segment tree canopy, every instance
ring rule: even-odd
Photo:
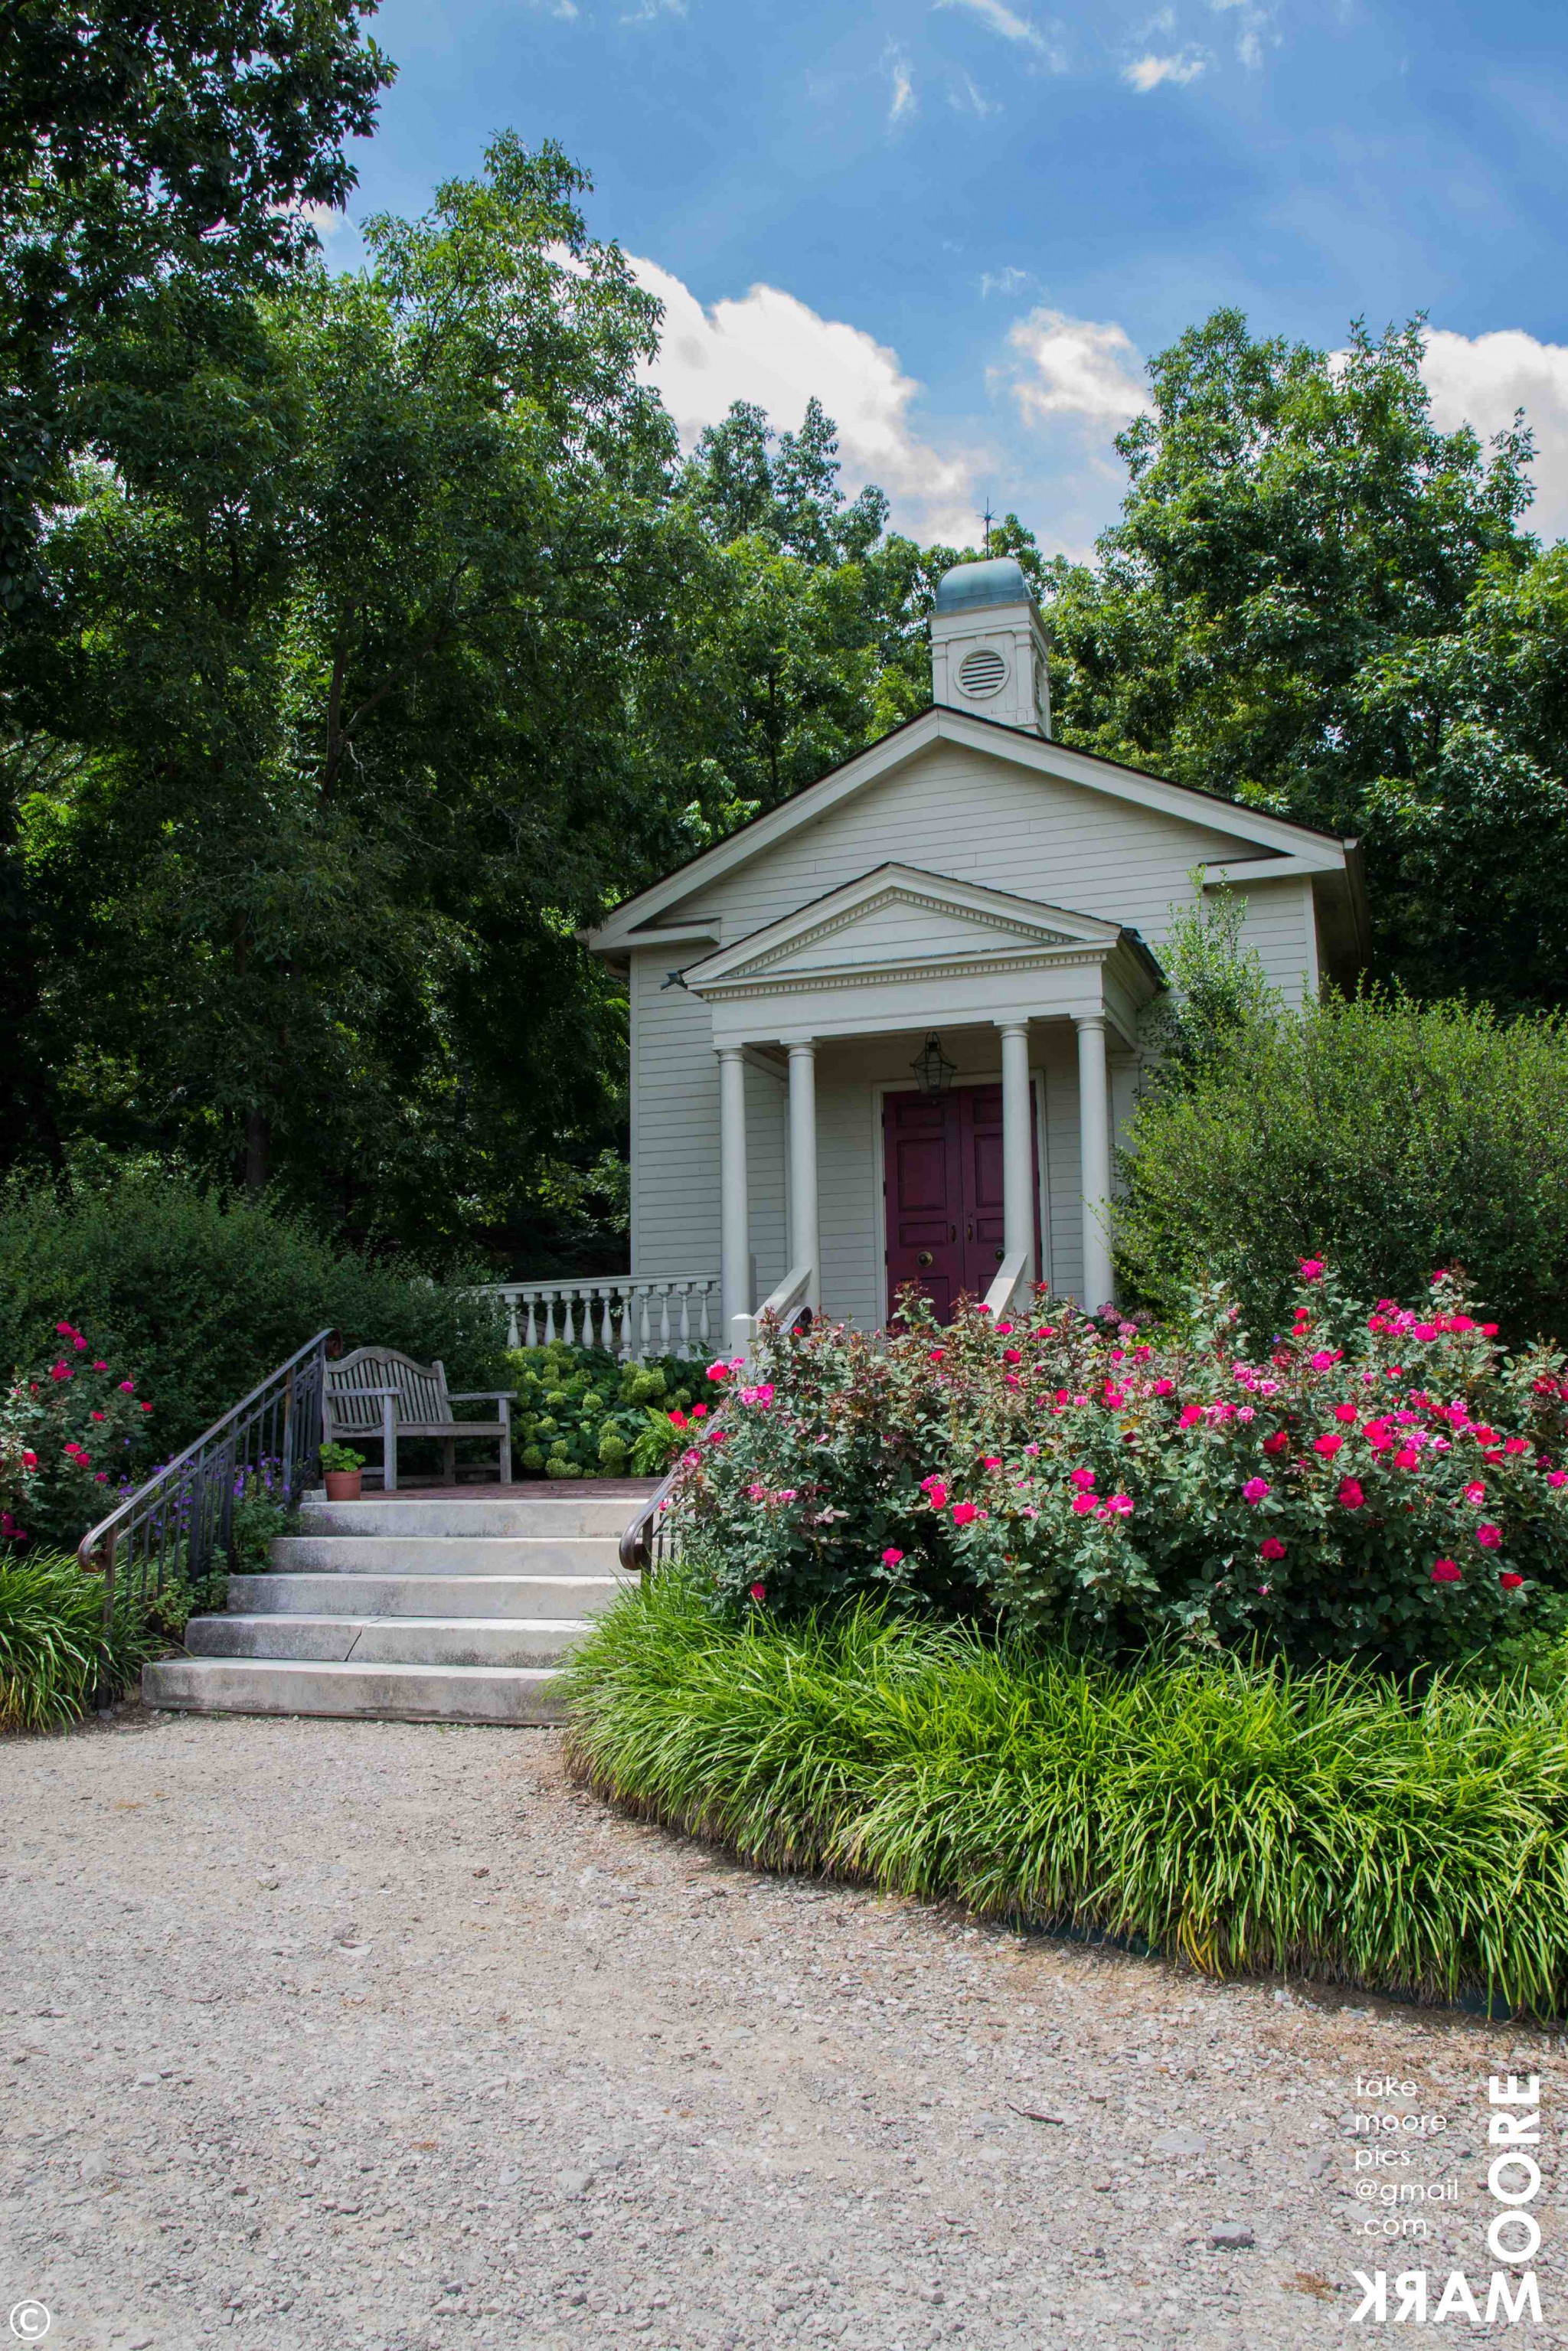
[[[1520,526],[1531,500],[1529,434],[1519,424],[1484,450],[1473,431],[1438,432],[1422,375],[1419,320],[1374,340],[1359,325],[1337,357],[1281,339],[1255,340],[1239,313],[1222,309],[1150,363],[1151,407],[1116,442],[1131,475],[1123,511],[1089,566],[1055,565],[1051,582],[1054,714],[1064,739],[1364,841],[1379,969],[1419,992],[1466,990],[1509,1007],[1560,1001],[1568,927],[1568,807],[1562,690],[1564,608],[1562,549],[1543,553]]]
[[[48,472],[23,486],[33,569],[0,647],[0,1062],[8,1162],[57,1167],[85,1149],[158,1153],[282,1198],[360,1239],[492,1259],[507,1271],[612,1268],[624,1216],[625,1006],[573,935],[629,892],[925,706],[931,687],[925,623],[940,573],[967,550],[901,536],[877,487],[845,494],[833,423],[814,400],[793,432],[739,402],[685,453],[648,377],[661,318],[617,246],[588,232],[585,175],[557,148],[503,136],[419,218],[365,221],[366,266],[328,270],[297,211],[346,184],[341,146],[388,72],[346,6],[313,12],[296,56],[289,0],[214,16],[159,15],[141,80],[116,53],[130,17],[92,16],[56,93],[58,152],[17,116],[0,124],[10,228],[46,196],[78,204],[131,157],[115,294],[88,331],[68,301],[45,339],[62,406]],[[1382,972],[1419,996],[1465,989],[1506,1009],[1558,1003],[1568,914],[1567,552],[1528,537],[1529,434],[1439,434],[1422,381],[1420,322],[1330,356],[1218,313],[1152,363],[1150,409],[1120,441],[1130,478],[1122,515],[1086,565],[1050,559],[1014,514],[989,538],[1021,562],[1046,611],[1057,728],[1069,741],[1364,840]],[[195,138],[224,123],[233,262],[202,263],[214,196]],[[290,57],[310,86],[289,123],[278,75]],[[77,21],[40,4],[29,26],[41,39]]]

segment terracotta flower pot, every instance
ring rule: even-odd
[[[362,1469],[346,1471],[328,1471],[323,1473],[326,1494],[329,1501],[352,1501],[361,1499]]]

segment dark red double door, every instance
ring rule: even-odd
[[[1002,1092],[998,1086],[965,1086],[936,1098],[901,1091],[884,1096],[883,1113],[888,1301],[890,1312],[904,1285],[915,1281],[929,1295],[940,1319],[948,1320],[960,1293],[983,1298],[1004,1256]],[[1038,1202],[1038,1138],[1037,1134],[1035,1196]],[[1031,1088],[1031,1131],[1035,1123]]]

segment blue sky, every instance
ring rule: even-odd
[[[1116,510],[1121,477],[1111,438],[1138,403],[1144,358],[1221,302],[1242,306],[1258,328],[1334,347],[1356,314],[1376,326],[1424,309],[1436,329],[1427,364],[1440,418],[1496,429],[1523,402],[1542,442],[1537,528],[1568,532],[1568,295],[1563,266],[1568,173],[1568,14],[1560,1],[1176,0],[1155,9],[1104,0],[1051,10],[1001,0],[449,0],[442,9],[390,0],[374,29],[401,68],[349,211],[421,208],[440,177],[471,172],[496,129],[558,140],[593,173],[591,224],[632,254],[670,309],[659,382],[687,439],[734,397],[756,397],[789,424],[814,387],[841,423],[848,479],[882,478],[907,528],[954,534],[983,496],[1018,508],[1047,545],[1082,551]]]

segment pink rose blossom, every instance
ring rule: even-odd
[[[1322,1456],[1332,1458],[1343,1447],[1344,1439],[1337,1433],[1325,1433],[1314,1440],[1313,1450]]]
[[[1511,1571],[1500,1572],[1499,1580],[1500,1585],[1505,1590],[1513,1590],[1521,1587],[1524,1580],[1522,1574]]]
[[[760,1604],[765,1602],[766,1596],[765,1586],[761,1582],[756,1582],[749,1587],[749,1594],[753,1601]]]
[[[1328,1371],[1339,1359],[1339,1351],[1321,1349],[1313,1353],[1310,1360],[1312,1368],[1319,1373]]]
[[[1081,1489],[1072,1497],[1072,1509],[1076,1514],[1084,1515],[1094,1511],[1098,1506],[1092,1491],[1088,1489]]]
[[[1279,1561],[1285,1556],[1286,1547],[1281,1540],[1273,1535],[1263,1540],[1260,1547],[1260,1556],[1265,1560],[1271,1562]]]
[[[979,1516],[978,1507],[970,1501],[960,1501],[953,1506],[952,1515],[955,1525],[961,1526],[970,1523]]]
[[[904,1552],[889,1546],[882,1554],[882,1562],[884,1566],[893,1567],[903,1562],[904,1556]]]
[[[1463,1499],[1473,1506],[1478,1506],[1484,1502],[1487,1489],[1483,1481],[1474,1480],[1466,1485],[1463,1490]]]
[[[1324,1260],[1310,1257],[1300,1261],[1299,1269],[1300,1278],[1307,1283],[1315,1282],[1322,1278],[1325,1269]]]
[[[928,1502],[934,1510],[940,1510],[946,1506],[948,1496],[946,1486],[939,1479],[933,1479],[926,1483],[925,1489]]]
[[[1437,1583],[1458,1583],[1462,1581],[1461,1572],[1457,1562],[1448,1557],[1437,1561],[1430,1571],[1431,1580]]]
[[[1260,1477],[1255,1477],[1247,1480],[1241,1490],[1243,1498],[1249,1503],[1254,1505],[1260,1504],[1270,1490],[1270,1482]]]
[[[1347,1478],[1343,1479],[1338,1489],[1337,1499],[1341,1506],[1349,1510],[1360,1510],[1364,1504],[1364,1495],[1361,1484],[1354,1479]]]
[[[1092,1468],[1082,1466],[1074,1468],[1071,1474],[1071,1481],[1073,1486],[1081,1489],[1090,1489],[1094,1485],[1096,1474]]]
[[[1503,1539],[1501,1528],[1493,1522],[1481,1522],[1475,1528],[1475,1538],[1479,1545],[1484,1549],[1494,1550],[1500,1547]]]

